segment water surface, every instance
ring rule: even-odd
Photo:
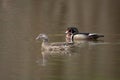
[[[119,25],[120,18],[119,11],[120,13],[119,5],[119,1],[106,0],[104,1],[99,1],[91,0],[93,1],[81,0],[56,0],[52,1],[42,0],[37,1],[33,0],[18,0],[14,1],[8,0],[1,0],[0,3],[0,80],[120,80],[120,29]],[[105,37],[101,39],[102,41],[98,42],[86,41],[79,42],[81,43],[71,51],[64,52],[54,52],[54,54],[47,52],[41,52],[41,41],[36,41],[35,39],[39,33],[44,33],[48,35],[50,42],[65,42],[65,34],[64,34],[66,27],[71,26],[76,26],[82,32],[89,32],[100,33],[105,35]]]

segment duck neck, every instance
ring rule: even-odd
[[[45,49],[47,45],[48,47],[48,39],[43,39],[43,41],[41,45],[41,46],[44,51],[44,47]]]
[[[48,39],[43,39],[44,44],[45,43],[48,43]]]

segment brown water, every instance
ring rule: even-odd
[[[1,0],[0,3],[0,80],[120,80],[120,26],[120,16],[119,1],[107,0],[96,1],[96,0],[89,1],[85,0],[53,0],[55,1],[47,0],[38,0],[40,1],[32,0],[18,0],[14,1],[10,0]],[[61,42],[65,41],[64,37],[65,37],[64,33],[65,29],[70,26],[77,26],[81,32],[92,32],[104,34],[106,37],[102,38],[103,42],[89,42],[91,41],[84,42],[79,45],[72,51],[68,51],[67,53],[63,52],[56,52],[57,54],[52,55],[48,52],[41,52],[41,41],[36,41],[35,39],[39,33],[44,33],[48,35],[51,42]]]

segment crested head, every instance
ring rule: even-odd
[[[48,39],[47,35],[43,34],[39,34],[36,38],[36,40],[40,39],[44,40],[48,40]]]
[[[69,34],[67,33],[75,34],[79,33],[78,29],[75,27],[69,27],[67,28],[65,33],[66,33]]]

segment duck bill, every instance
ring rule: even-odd
[[[39,38],[39,37],[40,36],[36,37],[36,40],[40,39]]]

